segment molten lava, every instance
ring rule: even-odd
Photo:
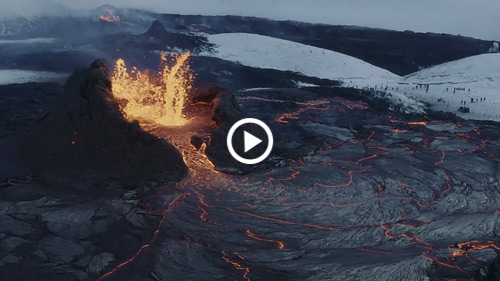
[[[135,66],[130,71],[127,67],[123,59],[118,59],[112,76],[113,94],[120,105],[120,108],[125,117],[130,121],[136,120],[143,124],[158,124],[164,126],[181,126],[187,123],[187,119],[183,113],[188,93],[192,89],[193,76],[188,63],[190,52],[180,55],[174,55],[169,59],[166,54],[161,54],[161,69],[156,73],[152,73],[148,71],[139,72]]]
[[[113,10],[109,8],[105,8],[105,10],[107,14],[105,15],[100,15],[99,18],[104,21],[111,22],[109,23],[118,22],[118,23],[120,22],[120,18],[118,15],[114,15],[114,11]]]
[[[98,17],[103,21],[110,23],[112,23],[118,25],[136,25],[136,24],[122,20],[119,15],[116,15],[114,10],[110,8],[104,8],[104,12],[106,12]]]

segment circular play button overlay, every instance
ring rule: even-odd
[[[233,125],[229,131],[227,137],[227,147],[232,157],[239,162],[250,165],[259,163],[268,157],[272,150],[273,146],[273,136],[269,127],[263,122],[254,118],[246,118],[241,120],[240,120]],[[247,158],[240,156],[243,155],[252,154],[252,151],[259,151],[259,149],[266,141],[267,143],[266,149],[257,157],[251,158]],[[235,150],[235,149],[232,143],[237,143],[241,144],[241,142],[235,142],[234,140],[236,131],[242,131],[237,135],[241,136],[243,144]],[[262,129],[267,137],[267,140],[254,132]],[[256,126],[259,128],[252,128],[249,126]],[[237,149],[241,154],[236,153]]]

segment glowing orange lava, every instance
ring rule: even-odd
[[[180,55],[174,55],[169,59],[166,54],[161,54],[161,69],[156,73],[152,73],[148,71],[140,71],[134,66],[130,71],[127,67],[123,59],[118,59],[112,76],[113,94],[120,105],[120,108],[125,117],[130,121],[136,120],[143,124],[158,124],[164,126],[181,126],[187,123],[187,119],[183,113],[184,108],[188,94],[192,87],[193,80],[193,76],[188,63],[190,52]]]
[[[258,236],[250,230],[247,230],[246,233],[248,237],[255,239],[259,241],[262,241],[272,243],[276,243],[279,249],[283,249],[285,248],[285,244],[282,242],[281,241],[264,238]]]
[[[114,16],[100,15],[100,17],[99,18],[104,21],[112,23],[114,22],[118,22],[120,21],[120,17],[118,16]]]
[[[110,8],[104,8],[104,12],[106,12],[98,17],[103,21],[110,23],[113,23],[119,25],[136,25],[136,24],[122,20],[119,15],[116,15],[114,10]]]

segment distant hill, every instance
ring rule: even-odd
[[[209,33],[228,33],[232,32],[245,33],[252,33],[284,39],[343,53],[360,59],[400,75],[407,75],[427,67],[479,54],[488,53],[493,45],[493,41],[488,41],[453,35],[429,33],[418,33],[410,31],[403,32],[380,29],[350,26],[315,24],[292,21],[276,21],[262,18],[233,16],[205,16],[175,15],[167,14],[160,18],[167,28],[172,28],[178,30],[190,30],[194,29]]]
[[[74,13],[71,17],[55,16],[51,15],[0,19],[0,37],[21,39],[39,37],[53,37],[70,39],[77,44],[83,44],[98,33],[103,34],[111,34],[122,33],[139,35],[144,33],[150,26],[153,28],[142,38],[149,39],[153,38],[156,43],[168,41],[170,47],[189,49],[198,43],[201,39],[191,40],[185,35],[192,32],[213,34],[226,33],[250,33],[284,39],[341,53],[357,58],[402,76],[439,64],[489,52],[495,51],[494,42],[453,35],[428,33],[404,32],[362,27],[304,23],[293,21],[278,21],[262,18],[235,16],[213,16],[158,14],[151,12],[129,9],[120,9],[110,6],[103,6],[91,11]],[[153,19],[158,19],[155,25],[151,26]],[[161,24],[165,26],[166,31],[161,29]]]

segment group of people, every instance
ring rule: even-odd
[[[474,99],[472,96],[470,99],[470,103],[475,103],[482,102],[486,101],[486,97],[478,98]],[[467,103],[467,101],[465,100],[461,100],[461,105],[466,105]]]
[[[461,112],[468,113],[470,112],[470,104],[486,102],[486,97],[470,97],[471,100],[466,99],[460,100],[460,107],[457,109]],[[390,87],[386,84],[382,84],[380,85],[376,85],[372,87],[368,85],[362,89],[366,90],[373,91],[380,93],[381,92],[395,91],[396,92],[400,91],[399,87]],[[469,93],[469,97],[472,90],[470,88],[460,87],[455,87],[453,88],[446,88],[446,92],[450,92],[452,90],[454,94],[460,93],[465,94]],[[426,93],[428,93],[430,89],[431,84],[417,84],[414,86],[412,86],[412,90],[425,90]],[[440,97],[436,102],[441,103],[447,108],[453,107],[453,105],[446,101],[444,97]],[[403,93],[406,95],[406,92]]]

